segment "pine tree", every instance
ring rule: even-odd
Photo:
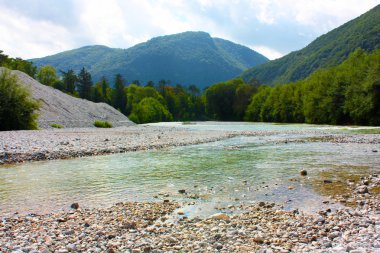
[[[80,72],[78,76],[77,88],[79,93],[80,97],[89,100],[91,100],[91,88],[93,84],[92,81],[91,74],[83,67]]]

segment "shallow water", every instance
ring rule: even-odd
[[[141,151],[122,154],[62,160],[36,162],[0,167],[0,215],[8,215],[15,212],[25,213],[48,212],[66,209],[74,202],[78,202],[83,207],[106,207],[120,201],[160,201],[164,198],[182,201],[193,201],[197,204],[184,209],[190,215],[205,216],[226,205],[265,200],[274,201],[288,209],[297,208],[311,212],[321,208],[321,203],[328,196],[315,187],[327,177],[334,177],[335,173],[325,173],[331,171],[336,171],[359,175],[380,170],[380,155],[371,151],[373,146],[365,144],[339,144],[316,142],[288,142],[284,140],[313,137],[315,132],[341,131],[336,127],[324,126],[233,123],[218,123],[212,122],[193,125],[183,125],[179,123],[158,124],[196,129],[247,131],[279,131],[279,133],[260,137],[237,137],[212,143],[152,151]],[[298,176],[301,169],[305,169],[309,172],[307,177]],[[181,189],[187,190],[184,195],[177,192]],[[299,135],[306,132],[311,132],[305,135]]]

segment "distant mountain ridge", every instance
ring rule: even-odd
[[[349,54],[355,51],[359,47],[368,52],[380,48],[380,4],[366,13],[321,36],[315,40],[306,47],[300,50],[291,53],[283,57],[252,68],[246,71],[241,75],[244,80],[248,81],[254,78],[258,80],[262,83],[270,85],[283,84],[303,79],[317,69],[323,67],[330,67],[335,66],[341,63],[347,58]]]
[[[57,69],[65,71],[72,68],[77,72],[84,66],[91,74],[94,81],[99,81],[103,75],[112,83],[115,75],[119,73],[128,81],[138,80],[145,83],[151,80],[156,83],[160,80],[170,80],[173,86],[178,83],[185,85],[194,84],[202,88],[209,85],[232,78],[249,68],[269,61],[266,57],[244,46],[225,40],[211,37],[207,32],[185,32],[178,34],[156,37],[127,49],[116,49],[103,46],[88,46],[37,59],[31,59],[37,66],[52,65]]]

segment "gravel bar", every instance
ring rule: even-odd
[[[180,207],[187,204],[167,201],[156,203],[142,203],[138,202],[120,203],[108,208],[81,209],[79,204],[75,203],[71,211],[44,215],[32,214],[26,216],[16,215],[0,219],[0,252],[11,252],[15,253],[28,252],[32,253],[69,252],[173,252],[351,252],[380,252],[380,215],[379,196],[364,187],[380,186],[380,177],[372,174],[353,187],[350,198],[355,198],[358,204],[357,208],[343,208],[333,211],[326,209],[314,215],[303,213],[297,210],[285,211],[273,203],[262,202],[246,205],[230,206],[207,218],[188,218],[180,211]]]

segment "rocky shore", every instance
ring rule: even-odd
[[[30,161],[62,159],[89,156],[119,153],[131,151],[166,148],[180,146],[197,144],[216,141],[237,136],[266,136],[276,134],[286,134],[286,132],[264,131],[214,131],[200,130],[194,131],[183,128],[150,126],[146,125],[132,125],[128,126],[105,129],[93,128],[82,128],[50,129],[30,131],[8,131],[0,132],[0,164],[9,164]],[[284,142],[309,142],[313,141],[339,143],[347,143],[376,145],[380,144],[380,135],[370,134],[337,134],[333,135],[329,133],[325,134],[321,132],[312,133],[315,137],[309,139],[310,132],[298,132],[299,137],[292,140],[284,139]],[[374,146],[374,152],[377,152],[377,146]],[[305,138],[301,137],[305,134]]]
[[[0,132],[0,164],[18,163],[28,161],[63,159],[77,157],[119,153],[138,150],[157,149],[210,142],[219,140],[235,136],[240,134],[220,131],[193,131],[175,128],[134,125],[135,126],[120,127],[107,129],[91,128],[52,129],[32,131],[14,131]]]
[[[168,199],[147,203],[137,202],[119,203],[106,208],[81,209],[81,203],[72,205],[71,211],[48,214],[13,215],[8,217],[0,217],[0,252],[29,252],[33,253],[66,252],[349,252],[353,253],[366,252],[380,252],[380,175],[374,174],[356,181],[339,182],[347,185],[348,189],[344,194],[331,196],[331,202],[339,202],[347,207],[332,211],[327,203],[322,203],[318,213],[310,214],[297,210],[285,211],[282,206],[275,203],[260,202],[252,204],[232,205],[206,218],[192,217],[181,211],[190,203],[174,202]],[[149,149],[156,149],[214,141],[241,135],[269,135],[277,133],[259,132],[193,131],[179,128],[140,126],[105,129],[84,128],[80,129],[60,129],[33,131],[0,132],[0,164],[39,160],[56,159],[117,153]],[[304,136],[300,135],[295,139],[283,139],[284,143],[308,141],[339,143],[351,143],[355,145],[363,145],[371,152],[379,152],[380,135],[349,135],[316,133],[312,139],[309,134]],[[331,186],[334,182],[326,179],[324,185]],[[307,174],[304,170],[303,177]]]
[[[255,204],[234,206],[230,206],[205,219],[187,217],[179,208],[188,204],[165,201],[157,203],[120,203],[105,209],[81,209],[79,204],[72,204],[72,211],[45,215],[32,215],[3,218],[0,224],[0,252],[44,252],[169,252],[349,252],[353,253],[366,252],[380,252],[380,214],[379,195],[371,191],[372,187],[380,187],[380,176],[372,175],[351,187],[350,197],[356,200],[357,206],[352,208],[348,207],[333,211],[328,209],[322,210],[317,214],[306,214],[297,210],[285,211],[273,203],[260,202]]]

